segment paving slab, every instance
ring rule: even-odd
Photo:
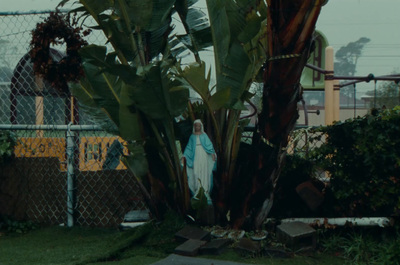
[[[230,239],[216,239],[212,240],[200,248],[200,251],[199,249],[200,254],[209,255],[218,255],[222,253],[232,242],[232,240]]]
[[[235,249],[235,250],[243,253],[256,254],[260,252],[261,248],[260,243],[258,242],[256,242],[248,238],[242,238],[238,243]]]
[[[277,239],[293,250],[297,250],[305,248],[316,248],[316,230],[310,226],[304,223],[300,222],[291,222],[289,223],[285,223],[277,226]]]
[[[185,226],[184,228],[179,231],[175,234],[175,237],[177,241],[183,242],[190,239],[200,240],[205,241],[209,241],[211,238],[210,232],[201,229],[201,228],[194,226]]]
[[[207,241],[196,240],[194,239],[190,239],[185,242],[177,247],[174,251],[177,254],[187,256],[195,256],[199,253],[199,249],[207,243]]]
[[[171,254],[171,255],[164,259],[152,264],[153,265],[246,265],[248,264],[228,261],[217,260],[211,259],[198,258],[182,256],[174,254]]]

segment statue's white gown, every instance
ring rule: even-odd
[[[212,169],[213,171],[215,160],[214,162],[212,158],[212,154],[208,154],[204,149],[200,142],[199,136],[197,134],[196,138],[196,142],[195,157],[193,163],[193,168],[187,167],[188,180],[189,188],[194,195],[196,195],[200,188],[200,186],[204,188],[207,199],[210,199],[209,193],[212,187]]]

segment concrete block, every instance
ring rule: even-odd
[[[310,248],[316,248],[316,230],[310,226],[304,223],[300,222],[291,222],[289,223],[285,223],[277,226],[277,230],[276,232],[277,238],[280,242],[285,244],[288,247],[294,251],[296,250]]]
[[[124,222],[120,224],[119,227],[122,230],[126,230],[138,227],[139,226],[141,226],[147,223],[148,222]]]
[[[135,210],[131,211],[126,214],[125,213],[124,220],[126,222],[141,222],[150,220],[150,214],[149,210]]]

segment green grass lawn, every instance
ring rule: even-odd
[[[171,219],[159,224],[154,222],[138,228],[125,231],[120,231],[116,229],[105,229],[76,227],[72,228],[62,227],[43,227],[23,234],[2,231],[0,238],[0,265],[16,265],[63,264],[78,265],[82,264],[113,265],[144,265],[153,263],[168,256],[180,243],[174,241],[174,233],[182,227],[184,223]],[[343,264],[343,259],[332,255],[316,252],[305,254],[297,254],[290,258],[253,257],[240,255],[234,249],[230,248],[221,255],[217,256],[200,256],[205,258],[229,260],[239,262],[253,264],[287,265],[292,264],[302,265],[319,264],[325,265]]]
[[[80,228],[49,227],[31,231],[25,234],[21,234],[13,233],[0,237],[0,264],[86,264],[91,261],[95,261],[102,257],[120,235],[117,231],[100,229]]]

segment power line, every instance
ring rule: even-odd
[[[396,58],[400,57],[400,55],[363,55],[358,57],[359,59],[364,58]]]

